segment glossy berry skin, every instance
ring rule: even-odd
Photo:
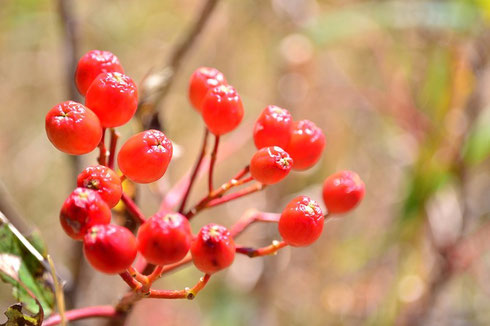
[[[137,244],[135,236],[126,228],[116,225],[108,224],[106,225],[97,225],[88,230],[83,239],[83,250],[86,258],[92,267],[101,272],[108,274],[116,274],[124,272],[133,262],[137,253]]]
[[[202,111],[202,103],[204,98],[209,90],[217,86],[222,85],[226,85],[226,80],[223,74],[218,70],[214,68],[205,67],[201,67],[196,69],[191,76],[189,84],[189,98],[193,107],[200,112]]]
[[[98,75],[89,88],[86,94],[86,106],[90,108],[99,118],[103,127],[110,128],[117,127],[125,124],[132,118],[136,111],[138,103],[138,94],[136,85],[130,77],[117,72],[105,73]]]
[[[214,134],[218,136],[225,134],[235,129],[240,123],[243,118],[244,112],[242,101],[237,91],[232,86],[226,85],[221,85],[208,91],[202,103],[202,115],[207,128]]]
[[[62,206],[60,213],[60,222],[67,235],[76,240],[81,240],[84,236],[88,229],[94,225],[110,223],[111,217],[111,212],[109,207],[102,199],[96,191],[85,188],[76,188],[68,197]]]
[[[102,137],[102,128],[99,119],[90,109],[79,103],[71,101],[67,101],[56,105],[47,113],[45,120],[45,127],[48,138],[57,149],[68,154],[76,155],[80,155],[88,153],[95,149],[98,145]]]
[[[117,57],[109,51],[91,50],[81,57],[78,63],[75,75],[75,83],[81,95],[85,96],[91,84],[100,73],[113,72],[125,73]]]
[[[84,169],[77,177],[77,186],[91,189],[97,191],[102,199],[112,208],[119,202],[122,194],[122,190],[121,181],[118,175],[111,169],[105,166],[100,165],[90,166]]]
[[[326,206],[329,213],[333,214],[344,213],[348,212],[357,206],[363,198],[365,193],[365,185],[357,173],[345,170],[336,173],[330,176],[324,181],[323,188],[323,198]]]
[[[277,183],[286,177],[289,173],[293,165],[293,161],[287,152],[285,152],[282,148],[275,146],[271,147],[266,147],[257,151],[252,158],[250,164],[250,171],[253,178],[261,183],[269,185]]]
[[[165,173],[172,157],[173,151],[173,147],[171,142],[161,131],[155,130],[148,130],[132,136],[127,140],[121,148],[118,154],[118,164],[121,171],[130,179],[135,182],[142,183],[148,183],[153,182],[161,178]]]
[[[235,256],[235,243],[229,231],[223,226],[215,224],[208,224],[201,229],[191,245],[191,252],[194,265],[203,272],[208,274],[212,274],[226,268],[232,264]]]
[[[192,240],[192,236],[190,224],[184,216],[178,213],[172,213],[166,214],[158,213],[146,221],[139,229],[137,238],[138,244],[138,250],[145,258],[149,263],[157,265],[164,265],[177,262],[184,258],[190,248]]]
[[[298,247],[307,246],[316,241],[320,236],[322,232],[324,223],[324,219],[322,211],[318,204],[318,203],[306,196],[299,196],[290,201],[282,213],[278,225],[279,231],[285,242],[290,245]]]
[[[308,120],[303,120],[293,123],[293,130],[289,144],[286,150],[293,159],[294,162],[293,169],[298,170],[305,170],[310,168],[316,164],[321,157],[322,154],[325,147],[326,141],[325,137],[321,129],[317,127],[314,123]]]
[[[253,133],[253,137],[255,145],[258,149],[271,146],[278,146],[282,148],[287,148],[290,140],[293,129],[293,120],[291,115],[288,110],[272,105],[265,108],[255,123]]]

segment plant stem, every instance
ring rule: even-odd
[[[236,246],[236,252],[242,254],[244,254],[252,258],[257,257],[276,254],[278,250],[279,250],[283,248],[288,245],[283,241],[280,241],[274,240],[271,245],[264,247],[255,249],[253,248]]]
[[[102,128],[102,137],[100,142],[98,146],[99,147],[99,151],[98,164],[106,166],[107,164],[107,150],[105,144],[105,140],[106,128]]]
[[[131,289],[138,289],[142,287],[142,284],[135,279],[128,271],[126,271],[124,272],[119,274],[121,277],[128,285]]]
[[[114,169],[115,157],[117,144],[119,137],[120,139],[120,134],[113,128],[111,128],[110,131],[111,136],[110,141],[109,157],[108,162],[108,166],[110,169]]]
[[[217,153],[219,145],[220,136],[216,135],[215,136],[215,140],[213,149],[211,155],[211,159],[209,168],[208,181],[208,193],[211,194],[214,188],[213,185],[213,176],[215,164],[216,163]]]
[[[205,287],[210,278],[210,274],[205,274],[193,288],[189,289],[187,288],[183,290],[150,290],[148,297],[150,298],[173,299],[186,299],[190,300],[194,299],[199,292]]]
[[[130,214],[134,219],[136,222],[141,224],[145,223],[146,219],[145,217],[139,208],[133,200],[127,194],[123,192],[121,198],[126,207],[126,208]]]
[[[71,310],[65,312],[65,317],[67,321],[72,321],[89,318],[98,317],[104,317],[111,318],[115,317],[119,314],[113,306],[105,305],[107,306],[94,306]],[[61,318],[59,314],[54,314],[45,320],[42,324],[42,326],[50,326],[57,325],[61,322]]]
[[[261,222],[278,223],[280,216],[280,214],[272,213],[261,212],[254,209],[250,209],[245,212],[245,214],[230,228],[230,232],[233,238],[237,237],[240,234],[248,227],[252,224],[256,222]]]
[[[253,185],[236,192],[213,200],[209,202],[205,205],[205,208],[208,208],[217,206],[228,202],[245,196],[261,190],[265,188],[267,186],[261,183],[257,183]]]

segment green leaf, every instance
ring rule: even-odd
[[[480,163],[490,156],[490,110],[488,107],[480,116],[479,118],[473,126],[467,139],[463,147],[463,156],[464,160],[467,164],[476,165]]]
[[[15,229],[0,212],[0,277],[3,281],[12,285],[13,289],[13,294],[17,300],[23,303],[28,311],[35,313],[39,311],[39,307],[37,299],[45,314],[49,315],[53,309],[55,297],[50,280],[52,280],[49,270],[45,267],[43,255]],[[39,241],[36,245],[41,248]]]
[[[36,315],[32,316],[22,313],[22,304],[18,303],[9,307],[5,313],[8,319],[6,323],[1,324],[0,326],[41,326],[43,319],[43,311],[41,306],[39,304],[39,311]]]

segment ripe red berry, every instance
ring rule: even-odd
[[[290,201],[282,213],[278,225],[279,231],[285,242],[292,246],[308,246],[318,239],[322,232],[324,221],[323,213],[317,202],[306,196],[299,196]]]
[[[269,185],[279,182],[287,176],[293,165],[293,161],[287,152],[286,152],[280,147],[275,146],[273,147],[266,147],[257,151],[252,158],[250,164],[250,171],[253,178],[261,183]]]
[[[209,90],[217,86],[222,85],[226,85],[226,81],[224,75],[218,70],[214,68],[205,67],[201,67],[196,69],[191,76],[189,86],[189,98],[193,106],[197,111],[202,112],[202,103],[204,98]]]
[[[74,155],[79,155],[89,153],[97,147],[102,137],[102,130],[100,122],[97,116],[91,110],[79,103],[71,101],[67,101],[56,105],[47,113],[45,121],[45,127],[48,138],[57,149],[66,153]]]
[[[210,131],[214,134],[219,136],[227,133],[233,130],[238,126],[242,119],[244,114],[244,111],[241,99],[237,91],[232,86],[226,85],[221,85],[208,91],[202,103],[202,115],[205,123]]]
[[[132,136],[127,140],[121,148],[118,154],[118,164],[120,169],[127,177],[135,182],[142,183],[148,183],[153,182],[161,178],[165,173],[172,157],[173,149],[171,141],[160,131],[156,130],[148,130]]]
[[[111,212],[109,207],[102,199],[96,191],[85,188],[76,188],[69,196],[64,203],[60,212],[60,222],[67,235],[76,240],[81,240],[84,236],[88,229],[94,225],[110,223],[111,217]]]
[[[118,72],[102,73],[93,81],[86,94],[86,106],[90,108],[99,118],[103,127],[110,128],[117,127],[125,124],[132,118],[136,111],[138,103],[138,94],[136,85],[130,77]]]
[[[85,256],[90,264],[97,270],[109,274],[116,274],[124,272],[133,262],[137,253],[136,237],[126,228],[116,225],[108,224],[106,225],[96,225],[89,229],[83,239],[83,249]]]
[[[325,137],[321,129],[317,127],[314,123],[308,120],[303,120],[293,123],[293,132],[288,146],[286,150],[293,159],[294,162],[293,169],[298,170],[305,170],[313,166],[320,158],[323,152],[326,142]]]
[[[145,258],[149,263],[157,265],[164,265],[177,262],[184,258],[189,250],[192,240],[192,235],[190,225],[186,217],[178,213],[173,213],[167,214],[157,213],[140,226],[137,237],[138,243],[138,250]]]
[[[76,85],[81,95],[85,96],[89,87],[94,80],[100,73],[113,72],[125,73],[117,57],[109,51],[91,50],[81,57],[78,63],[75,75],[75,79]]]
[[[340,171],[328,177],[325,181],[323,187],[323,198],[326,206],[329,213],[345,213],[351,210],[357,206],[363,198],[365,193],[365,187],[364,183],[358,175],[357,173],[350,171]]]
[[[270,146],[278,146],[282,148],[287,148],[290,140],[293,129],[293,120],[291,115],[288,110],[272,105],[265,107],[254,126],[253,136],[255,145],[258,149]]]
[[[110,208],[114,207],[120,200],[122,193],[121,181],[118,175],[111,169],[105,166],[99,165],[94,166],[90,166],[86,168],[78,175],[77,182],[78,187],[82,187],[91,189],[97,191],[102,199],[108,204]]]
[[[204,273],[211,274],[230,266],[233,262],[235,254],[235,243],[229,231],[224,226],[213,224],[208,224],[201,229],[191,245],[191,252],[194,265]]]

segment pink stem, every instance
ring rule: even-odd
[[[70,310],[65,312],[65,317],[67,321],[72,321],[89,318],[98,317],[104,317],[111,318],[115,317],[119,314],[114,307],[106,305],[108,306],[97,306],[87,307],[79,309]],[[61,318],[59,314],[55,314],[46,319],[42,324],[42,326],[51,326],[59,324],[61,322]]]
[[[211,160],[209,168],[208,181],[208,191],[210,195],[214,189],[213,184],[213,180],[214,168],[216,161],[219,144],[220,136],[216,135],[215,136],[215,141],[213,149],[211,155]]]
[[[102,137],[100,142],[98,146],[99,147],[99,151],[98,164],[106,166],[107,164],[107,150],[105,144],[105,138],[106,128],[102,128]]]
[[[261,190],[265,188],[267,186],[260,183],[257,183],[253,185],[231,194],[226,195],[220,198],[215,199],[206,204],[206,208],[214,207],[228,202],[245,196]]]
[[[111,133],[110,144],[109,154],[108,165],[109,168],[114,169],[115,158],[117,145],[118,140],[120,136],[118,132],[115,129],[111,128],[110,133]]]
[[[122,195],[121,199],[125,205],[128,211],[135,220],[136,222],[141,224],[145,223],[146,219],[145,217],[139,208],[136,204],[127,194],[123,192]]]

